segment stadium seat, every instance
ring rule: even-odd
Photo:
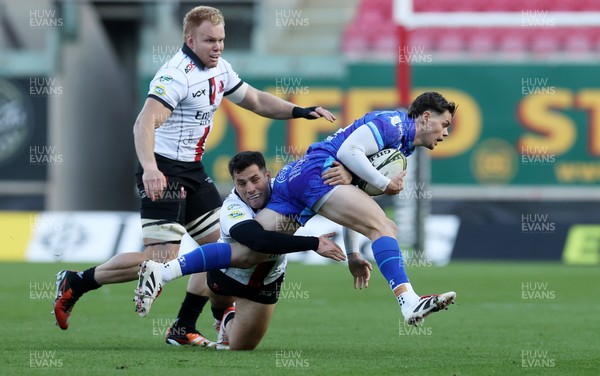
[[[435,48],[435,35],[432,31],[432,29],[417,29],[412,31],[411,32],[409,37],[410,39],[410,46],[420,47],[426,51],[433,51]]]
[[[564,40],[563,49],[566,58],[573,59],[582,59],[590,57],[594,50],[593,41],[592,35],[588,33],[576,30],[572,31],[574,32],[567,33]]]
[[[529,50],[538,58],[544,58],[549,56],[559,51],[560,51],[560,40],[551,34],[549,33],[541,33],[537,32],[532,38]]]
[[[460,52],[464,50],[465,44],[465,40],[464,29],[446,28],[438,28],[437,43],[437,48],[440,52],[453,53]]]
[[[470,29],[470,35],[467,39],[467,47],[468,51],[476,55],[481,54],[485,54],[493,51],[496,49],[498,37],[496,34],[496,29],[476,28]]]
[[[347,26],[344,32],[342,40],[342,49],[344,53],[351,54],[359,54],[369,50],[369,36],[367,31],[362,28],[358,28],[354,27],[354,23]]]
[[[396,51],[398,44],[396,32],[396,25],[390,22],[388,22],[379,25],[373,28],[373,34],[371,35],[372,45],[375,52],[387,54],[396,54]]]
[[[527,40],[523,34],[523,30],[505,29],[499,42],[498,49],[499,51],[508,56],[515,58],[520,57],[525,55],[527,50]]]

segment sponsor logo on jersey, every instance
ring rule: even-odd
[[[197,111],[195,118],[197,120],[199,120],[199,124],[202,125],[206,125],[210,124],[210,122],[214,113],[214,109],[210,111],[206,112],[201,111]]]
[[[195,67],[195,66],[194,62],[190,62],[186,67],[184,71],[185,71],[186,74],[193,70]]]
[[[227,216],[230,217],[232,219],[236,219],[244,217],[245,214],[242,212],[238,210],[236,210],[232,212]]]
[[[153,90],[153,92],[160,96],[162,96],[166,93],[165,88],[161,85],[156,85]]]
[[[224,81],[222,80],[220,80],[219,83],[218,93],[223,93],[224,91]]]
[[[163,75],[165,76],[161,76],[159,79],[160,82],[166,85],[170,85],[173,81],[173,79],[172,77],[168,75]]]
[[[392,125],[397,126],[402,123],[400,116],[395,115],[397,116],[394,116],[390,117],[390,121]]]
[[[289,165],[285,165],[276,176],[276,182],[279,183],[283,183],[287,180],[287,176],[291,168],[291,166]]]
[[[229,210],[231,210],[237,208],[241,208],[241,205],[236,203],[234,204],[228,205],[226,209]]]
[[[204,89],[200,90],[196,91],[198,92],[192,93],[192,97],[194,98],[204,95],[206,95],[206,89]]]

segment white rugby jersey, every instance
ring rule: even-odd
[[[287,259],[285,254],[281,255],[270,255],[267,260],[253,267],[245,269],[235,268],[221,269],[225,274],[239,282],[249,286],[259,287],[261,284],[265,285],[273,282],[285,272],[287,264]],[[238,196],[233,189],[229,196],[225,199],[220,212],[220,242],[233,243],[237,243],[230,235],[229,231],[235,225],[242,222],[253,219],[257,213]]]
[[[185,162],[201,161],[207,138],[212,128],[214,113],[225,96],[232,94],[244,84],[228,62],[224,58],[219,58],[217,66],[213,68],[206,68],[201,62],[197,56],[188,46],[184,45],[181,50],[160,68],[150,84],[148,96],[159,101],[173,112],[160,127],[155,130],[155,145],[154,152],[167,158]]]

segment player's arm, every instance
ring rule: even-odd
[[[390,179],[382,175],[370,162],[367,156],[377,153],[381,148],[371,130],[369,126],[365,124],[359,127],[353,132],[348,137],[341,145],[336,155],[339,160],[349,169],[360,178],[383,191],[384,191],[390,181]]]
[[[366,260],[362,258],[359,249],[358,234],[356,231],[343,227],[343,236],[346,253],[348,257],[348,266],[354,280],[354,288],[358,288],[362,289],[363,287],[368,288],[368,284],[370,277],[370,273],[372,269],[372,265]]]
[[[324,118],[331,122],[336,120],[335,116],[325,109],[319,106],[303,108],[292,103],[266,92],[258,90],[245,83],[246,87],[238,89],[244,91],[242,100],[236,101],[236,94],[228,96],[233,102],[246,109],[256,113],[262,116],[274,119],[286,119],[302,117],[308,119]]]
[[[255,220],[247,220],[234,225],[229,231],[230,236],[239,243],[244,245],[257,252],[272,254],[281,254],[315,250],[319,247],[319,238],[311,236],[297,236],[265,230],[259,222]]]
[[[144,188],[149,198],[152,200],[162,197],[162,193],[166,185],[166,180],[163,174],[158,170],[154,154],[155,138],[155,129],[159,127],[170,115],[172,111],[156,99],[148,97],[142,109],[135,122],[133,129],[136,153],[144,171],[143,178]]]

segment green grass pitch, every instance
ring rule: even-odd
[[[290,264],[284,289],[269,330],[258,349],[252,352],[226,352],[195,348],[168,347],[163,341],[164,332],[177,312],[184,293],[186,279],[169,284],[146,319],[135,315],[132,299],[135,282],[106,286],[83,297],[74,309],[69,330],[61,332],[50,315],[54,291],[54,274],[65,265],[5,263],[0,264],[2,279],[0,316],[2,324],[0,375],[172,375],[185,374],[208,375],[257,375],[282,374],[329,375],[600,375],[600,273],[596,267],[569,267],[558,264],[455,262],[446,267],[421,265],[409,268],[409,273],[418,293],[423,294],[454,290],[458,293],[457,303],[448,310],[431,315],[419,329],[404,326],[398,306],[381,275],[375,269],[368,290],[354,290],[346,265],[311,266]],[[198,326],[207,336],[215,338],[210,311],[207,305]],[[79,269],[87,265],[67,265]]]

